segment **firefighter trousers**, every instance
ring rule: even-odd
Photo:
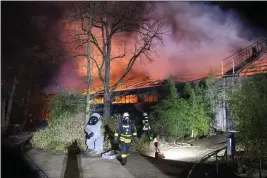
[[[149,138],[147,139],[152,140],[152,136],[151,131],[150,129],[146,130],[143,130],[143,136]]]
[[[127,161],[127,157],[128,157],[131,145],[131,143],[129,143],[121,142],[121,161],[123,162],[120,162],[124,165],[125,165]]]
[[[146,130],[143,130],[143,135],[150,137],[151,133],[150,129]]]

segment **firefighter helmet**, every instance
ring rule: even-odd
[[[143,113],[144,118],[147,119],[148,119],[148,114],[147,113]]]
[[[123,113],[123,119],[129,119],[130,116],[128,112],[124,112],[126,113]]]

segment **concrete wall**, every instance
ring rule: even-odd
[[[212,127],[217,130],[225,132],[227,131],[227,124],[229,129],[230,130],[235,130],[235,129],[231,115],[231,109],[228,102],[227,101],[227,95],[231,93],[236,89],[242,86],[242,84],[245,80],[249,78],[249,76],[245,76],[243,77],[230,77],[226,78],[218,79],[213,83],[212,91],[214,96],[213,108],[215,113],[216,113],[213,119],[213,125]]]

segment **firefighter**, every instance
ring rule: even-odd
[[[114,142],[116,143],[120,143],[121,147],[121,164],[124,165],[127,163],[127,158],[129,154],[128,155],[131,145],[132,141],[134,141],[134,143],[137,139],[137,132],[135,126],[130,120],[130,116],[128,112],[124,112],[126,113],[123,113],[123,118],[121,122],[120,122],[114,135]]]
[[[142,126],[143,124],[142,129],[143,135],[145,135],[147,137],[151,140],[152,139],[151,136],[151,128],[149,122],[147,113],[143,113],[143,117],[144,117],[142,121]]]

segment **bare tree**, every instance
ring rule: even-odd
[[[4,107],[2,107],[3,111],[2,109],[2,117],[5,117],[1,119],[2,121],[2,132],[3,134],[6,130],[8,128],[11,116],[12,105],[15,92],[17,84],[17,77],[15,76],[13,80],[12,87],[11,92],[10,90],[9,98],[7,104],[7,110],[5,110],[5,99],[4,102]]]
[[[104,116],[109,118],[110,112],[110,106],[112,99],[112,95],[115,90],[122,82],[131,70],[134,64],[138,58],[143,54],[148,60],[152,61],[151,54],[153,50],[153,45],[157,42],[162,42],[162,36],[163,32],[160,31],[165,23],[164,19],[152,19],[150,15],[151,15],[154,9],[153,4],[142,2],[125,2],[118,4],[120,2],[116,2],[111,4],[107,3],[108,4],[103,5],[103,11],[106,13],[102,13],[98,20],[94,22],[94,27],[100,28],[104,37],[103,40],[103,62],[105,63],[104,90]],[[117,56],[111,57],[111,53],[112,39],[117,35],[121,35],[130,36],[132,33],[134,37],[133,45],[134,47],[132,54],[125,53],[121,55]],[[110,87],[110,63],[115,60],[121,58],[126,58],[128,62],[127,68],[117,81]]]
[[[76,34],[76,41],[80,40],[79,46],[87,45],[87,76],[90,81],[90,74],[88,72],[90,69],[90,58],[97,68],[99,78],[102,82],[104,87],[104,117],[110,117],[110,107],[112,100],[112,94],[115,90],[122,82],[131,70],[136,60],[143,54],[148,60],[152,60],[151,53],[153,51],[155,43],[162,42],[162,34],[161,30],[164,25],[165,19],[154,19],[150,17],[154,9],[154,5],[146,2],[87,2],[85,3],[80,3],[76,10],[77,14],[73,15],[72,22],[79,21],[82,34]],[[124,44],[124,49],[122,54],[115,56],[111,56],[113,39],[120,37],[127,37],[131,37],[133,46],[132,53],[125,51],[127,44]],[[111,64],[114,60],[123,58],[128,60],[127,68],[117,81],[111,86],[110,78]],[[92,55],[90,55],[90,43],[94,47],[101,56],[100,60]],[[94,30],[99,32],[101,35],[97,36],[94,32]],[[85,56],[85,54],[79,54],[76,56]],[[89,88],[87,88],[87,93],[89,93]]]
[[[73,57],[74,59],[82,57],[82,58],[86,58],[87,63],[86,67],[87,71],[87,77],[86,82],[87,80],[86,99],[85,118],[85,122],[87,123],[89,119],[90,115],[90,102],[91,98],[90,94],[91,86],[91,60],[92,56],[91,51],[92,51],[91,46],[92,36],[93,20],[97,14],[98,3],[94,2],[80,2],[78,3],[72,3],[73,7],[71,7],[71,11],[68,12],[67,15],[68,20],[70,20],[69,23],[71,25],[74,23],[80,27],[79,32],[80,30],[81,34],[76,34],[74,39],[69,43],[74,43],[72,44],[76,45],[75,51],[81,51],[76,53]]]

